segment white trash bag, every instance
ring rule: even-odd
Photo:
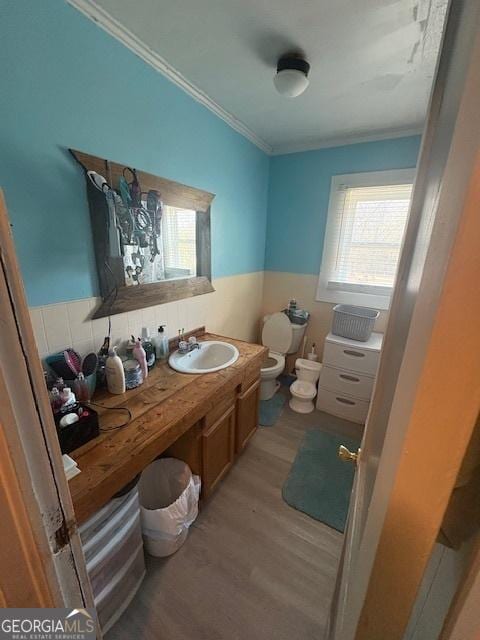
[[[189,528],[198,515],[198,505],[201,483],[200,477],[192,474],[188,465],[183,461],[173,458],[162,458],[153,462],[142,472],[138,486],[139,497],[141,508],[141,523],[145,549],[152,556],[163,557],[175,553],[183,544],[187,536]]]

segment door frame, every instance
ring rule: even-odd
[[[452,490],[480,408],[480,385],[471,382],[480,380],[480,337],[478,329],[480,314],[480,259],[478,249],[480,245],[480,131],[477,123],[480,110],[480,86],[477,79],[480,62],[479,6],[475,1],[452,2],[438,70],[440,78],[432,95],[428,125],[424,135],[410,218],[382,355],[378,382],[366,428],[366,438],[372,437],[373,420],[383,420],[384,436],[378,447],[378,471],[362,532],[357,562],[349,569],[349,594],[339,602],[344,626],[332,629],[332,637],[339,640],[400,640],[404,632]],[[390,401],[384,375],[395,362],[399,362],[398,375],[391,378]]]
[[[2,583],[0,594],[0,605],[8,607],[93,607],[94,603],[67,481],[40,360],[38,354],[16,255],[4,196],[0,188],[0,301],[2,330],[0,334],[0,473],[2,484],[0,491],[0,503],[2,507],[1,547]],[[102,637],[98,629],[96,637]]]
[[[470,565],[462,577],[461,582],[452,602],[440,635],[438,640],[477,640],[480,636],[480,626],[478,610],[478,604],[480,601],[480,539],[477,535],[477,539],[470,557]]]

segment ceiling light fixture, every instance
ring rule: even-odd
[[[280,94],[289,97],[296,97],[300,95],[305,91],[309,84],[308,75],[310,68],[310,64],[301,56],[297,54],[286,54],[279,59],[277,65],[277,72],[273,79],[275,87]]]

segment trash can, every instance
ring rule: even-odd
[[[151,555],[159,557],[169,556],[177,551],[183,544],[187,536],[189,528],[198,515],[198,505],[201,483],[200,477],[192,474],[188,465],[183,461],[173,458],[162,458],[153,462],[142,472],[138,486],[141,512],[141,524],[145,550]]]

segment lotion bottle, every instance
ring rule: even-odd
[[[109,354],[105,364],[105,371],[108,391],[113,394],[120,394],[124,393],[126,389],[125,384],[125,376],[122,361],[116,352],[116,347],[109,350]]]
[[[143,380],[145,381],[148,376],[148,369],[147,365],[146,354],[141,342],[140,338],[136,340],[135,345],[133,349],[133,357],[137,360],[141,367]]]

